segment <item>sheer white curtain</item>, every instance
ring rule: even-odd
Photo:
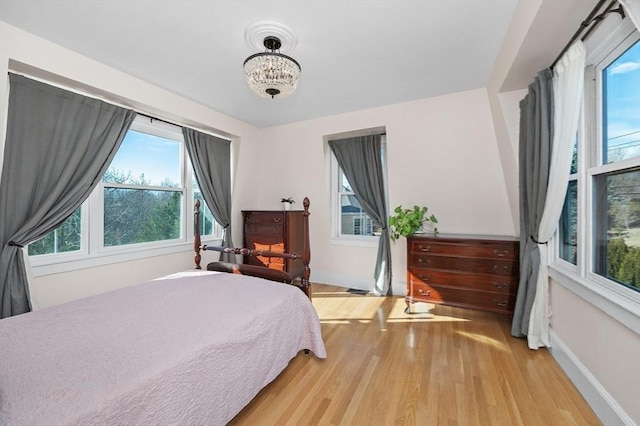
[[[572,156],[572,148],[576,137],[584,87],[585,49],[582,41],[577,41],[568,50],[554,67],[553,85],[554,89],[554,129],[548,187],[544,211],[538,232],[540,263],[536,287],[536,293],[531,313],[528,334],[528,345],[532,350],[544,346],[549,347],[549,327],[551,311],[550,306],[548,283],[548,252],[546,243],[556,231],[563,206],[567,188]]]
[[[624,9],[626,14],[627,14],[634,24],[636,28],[640,29],[640,0],[618,0],[622,5]]]

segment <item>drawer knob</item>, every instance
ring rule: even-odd
[[[273,233],[276,234],[280,232],[280,228],[276,227],[273,228]]]
[[[497,249],[493,251],[496,256],[500,257],[504,257],[508,255],[509,255],[509,250],[497,250]]]
[[[425,245],[427,246],[421,245],[419,245],[419,250],[424,252],[428,252],[430,249],[430,245]]]
[[[429,280],[429,276],[424,276],[420,274],[418,274],[418,277],[422,280],[426,282],[430,281]]]
[[[497,265],[493,265],[493,270],[496,272],[508,272],[509,270],[509,266],[504,265],[502,266],[495,264]]]
[[[430,294],[430,290],[425,291],[421,289],[418,289],[418,293],[424,296],[429,296]]]
[[[506,301],[499,301],[494,299],[494,303],[498,306],[502,307],[506,307],[508,304],[508,302]]]
[[[273,220],[275,223],[280,223],[282,220],[282,218],[280,217],[274,217]]]
[[[508,285],[504,283],[493,283],[493,284],[496,289],[504,289],[508,287]]]
[[[418,263],[422,264],[426,264],[430,263],[430,259],[425,259],[419,258],[418,261]]]

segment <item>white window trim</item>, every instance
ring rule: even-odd
[[[603,68],[603,63],[609,59],[614,59],[630,46],[640,39],[640,34],[627,18],[616,30],[611,32],[593,51],[588,53],[585,79],[585,92],[582,111],[580,139],[578,146],[578,173],[569,179],[577,177],[578,185],[578,199],[585,202],[578,202],[578,241],[577,266],[559,258],[557,232],[549,244],[549,274],[552,279],[609,315],[640,335],[640,293],[613,282],[593,272],[592,235],[594,214],[584,210],[592,205],[593,179],[597,175],[640,165],[640,158],[633,158],[614,163],[602,164],[602,151],[598,144],[589,144],[583,139],[600,140],[602,113],[599,95],[600,91],[600,79],[596,78]],[[586,120],[585,116],[596,110],[597,120]]]
[[[181,211],[183,216],[180,238],[176,239],[108,247],[104,247],[103,222],[103,193],[104,185],[101,181],[81,207],[82,237],[81,235],[82,247],[79,251],[33,256],[29,256],[33,276],[36,277],[140,259],[168,254],[183,252],[193,248],[193,238],[191,234],[194,225],[192,200],[194,193],[191,183],[194,178],[191,167],[187,167],[187,157],[181,127],[156,120],[151,124],[152,120],[139,114],[132,125],[131,129],[178,141],[181,145],[180,154],[180,171],[183,187],[174,189],[157,186],[158,190],[174,190],[183,194]],[[222,231],[219,227],[216,235],[202,237],[202,243],[213,245],[222,243]],[[141,189],[155,189],[145,186]],[[120,186],[114,183],[107,186]],[[128,189],[131,185],[122,185]],[[91,234],[98,237],[90,238]],[[26,249],[24,256],[28,256]]]
[[[340,168],[334,154],[331,149],[328,149],[330,158],[330,173],[331,177],[330,182],[331,212],[331,245],[372,248],[378,248],[379,235],[364,236],[362,235],[347,235],[341,233],[341,222],[340,213],[341,199],[340,197],[343,193],[336,190],[340,184],[339,180]],[[373,134],[381,134],[386,133],[384,127],[354,132],[346,133],[338,135],[332,135],[329,139],[338,139],[368,135]],[[386,161],[387,150],[386,143],[386,136],[383,136],[383,165],[384,173],[385,197],[388,199]]]

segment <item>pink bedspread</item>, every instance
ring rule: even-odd
[[[266,385],[272,381],[301,349],[309,349],[319,358],[326,358],[318,317],[308,298],[297,288],[252,277],[201,271],[191,271],[7,319],[0,320],[0,425],[221,425],[227,423]]]

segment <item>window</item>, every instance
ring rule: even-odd
[[[627,25],[622,25],[613,36],[596,46],[588,46],[584,109],[563,211],[560,220],[558,238],[558,258],[575,266],[578,275],[606,289],[625,294],[635,300],[640,292],[640,33]]]
[[[81,250],[81,232],[82,226],[81,222],[82,214],[82,208],[80,207],[56,229],[37,241],[28,245],[28,253],[30,256],[46,254],[51,254],[71,252],[76,252]]]
[[[341,169],[334,155],[331,156],[333,174],[334,218],[333,222],[334,236],[339,238],[341,237],[352,238],[379,236],[381,231],[379,227],[374,227],[372,219],[368,216],[357,199],[351,185]],[[381,144],[381,153],[383,165],[386,169],[386,139],[383,134]]]
[[[338,168],[338,172],[339,176],[338,181],[339,182],[338,195],[340,210],[339,208],[340,235],[346,235],[373,236],[370,225],[367,230],[366,222],[371,223],[371,219],[362,208],[342,170]],[[361,226],[364,220],[365,226]]]
[[[103,177],[103,246],[108,247],[147,242],[180,239],[181,233],[182,199],[185,192],[181,170],[181,141],[131,129],[125,137],[112,163]]]
[[[59,227],[41,239],[29,245],[28,252],[36,264],[68,260],[63,256],[72,254],[93,257],[116,251],[146,250],[190,241],[193,205],[196,198],[201,200],[201,236],[220,237],[222,230],[215,222],[203,199],[184,146],[182,133],[179,127],[138,116],[132,125],[102,180],[84,204]]]

